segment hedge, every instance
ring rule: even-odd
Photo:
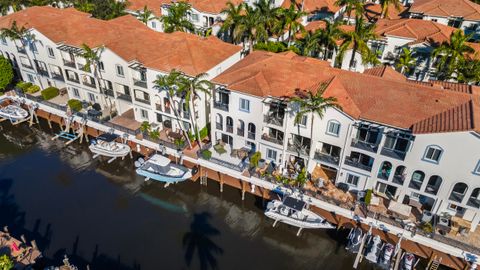
[[[207,126],[206,126],[199,131],[200,139],[202,139],[202,140],[208,136],[209,132],[209,126],[207,123]]]
[[[59,89],[55,87],[49,87],[41,91],[41,95],[44,100],[49,100],[59,95]]]
[[[80,111],[82,108],[82,102],[78,100],[74,99],[70,99],[67,103],[71,110],[75,111],[76,112]]]
[[[372,197],[372,190],[370,189],[368,190],[367,191],[365,197],[365,203],[366,205],[370,205]]]
[[[4,58],[1,54],[0,57],[0,89],[4,89],[11,83],[13,78],[14,78],[14,74],[13,69],[8,59]]]
[[[207,160],[209,160],[212,156],[212,152],[208,150],[203,150],[201,153],[202,157]]]
[[[26,92],[28,88],[32,86],[32,83],[28,82],[21,82],[23,81],[19,82],[16,85],[16,87],[20,88],[23,92]]]
[[[31,86],[27,88],[25,92],[32,94],[37,92],[40,91],[40,87],[36,85],[31,85]]]

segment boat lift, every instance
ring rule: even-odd
[[[64,119],[65,125],[65,129],[63,130],[52,138],[52,140],[55,140],[59,138],[66,139],[65,145],[68,145],[75,141],[75,140],[80,139],[80,143],[82,143],[84,137],[86,142],[88,142],[88,138],[86,133],[85,132],[85,128],[87,121],[86,119],[83,119],[79,122],[74,121],[73,115],[69,117]],[[80,126],[75,130],[73,130],[72,125],[73,123],[73,125],[77,124]],[[73,133],[70,133],[70,129],[72,129]]]
[[[372,234],[372,230],[374,226],[375,225],[371,223],[369,224],[370,226],[368,232],[365,234],[364,235],[361,241],[361,243],[353,265],[353,269],[357,269],[359,263],[362,261],[363,257],[364,250],[367,238]]]
[[[34,118],[38,124],[38,118],[34,112],[38,105],[34,104],[30,105],[27,105],[30,116],[31,117],[26,117],[22,119],[14,119],[10,117],[0,117],[0,123],[5,121],[9,120],[12,125],[17,125],[21,123],[23,123],[29,120],[30,120],[30,127],[31,125],[32,127]],[[16,105],[20,107],[21,104],[25,104],[25,102],[22,102],[20,105],[18,102],[14,101],[12,102],[16,104]]]

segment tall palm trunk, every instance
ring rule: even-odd
[[[190,139],[187,132],[185,130],[183,126],[179,116],[178,113],[177,109],[173,100],[172,95],[169,94],[169,100],[176,119],[181,131],[186,139],[190,149],[192,147]]]
[[[323,56],[323,60],[327,60],[328,46],[325,46]]]
[[[308,153],[308,157],[306,166],[308,169],[309,160],[310,162],[310,157],[313,147],[312,148],[313,144],[313,140],[314,142],[313,136],[313,132],[314,120],[315,114],[312,112],[311,124],[310,129],[310,148]]]
[[[194,132],[197,138],[197,142],[201,150],[202,146],[199,130],[198,125],[198,124],[196,120],[197,119],[196,114],[194,107],[194,105],[193,94],[190,98],[190,104],[189,108],[191,121]]]
[[[351,69],[353,66],[355,60],[355,56],[357,51],[357,45],[355,42],[352,50],[352,54],[349,65],[349,69]]]

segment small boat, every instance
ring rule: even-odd
[[[89,148],[91,152],[95,154],[114,158],[127,156],[130,153],[131,149],[127,144],[117,142],[116,140],[119,136],[115,134],[111,133],[107,133],[99,136],[95,139],[91,141]]]
[[[409,253],[405,253],[402,259],[400,266],[400,270],[413,270],[413,269],[415,265],[415,257],[413,254]]]
[[[380,255],[378,262],[378,265],[383,269],[390,269],[390,267],[392,260],[393,254],[395,249],[394,245],[390,244],[391,243],[386,243],[383,248]]]
[[[336,227],[326,221],[326,219],[315,213],[307,209],[306,210],[307,205],[304,201],[291,197],[285,197],[284,201],[274,200],[267,204],[267,208],[265,212],[265,215],[270,218],[275,220],[275,222],[279,221],[293,226],[301,228],[322,229],[331,229]]]
[[[140,158],[135,162],[135,166],[137,167],[136,174],[146,177],[145,181],[151,179],[169,184],[184,181],[192,177],[192,170],[180,165],[171,163],[171,160],[168,158],[158,154],[155,154],[146,161]]]
[[[18,105],[14,105],[8,97],[2,97],[4,98],[0,98],[0,118],[3,118],[8,119],[12,121],[17,121],[22,120],[28,117],[28,112],[19,106]]]
[[[369,261],[373,263],[377,263],[378,259],[381,249],[382,242],[381,238],[377,235],[375,236],[370,236],[365,253],[365,258]]]
[[[358,253],[360,248],[362,239],[363,239],[363,234],[364,236],[362,229],[359,227],[357,227],[353,229],[352,230],[347,238],[348,241],[346,246],[346,250],[351,252],[355,254]]]

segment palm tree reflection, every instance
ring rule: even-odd
[[[220,235],[220,231],[213,227],[208,221],[211,217],[210,213],[204,212],[198,214],[194,214],[193,220],[190,226],[190,231],[184,234],[183,239],[183,246],[185,250],[185,259],[189,267],[191,265],[195,252],[197,252],[201,270],[214,269],[218,269],[216,255],[220,255],[223,254],[223,250],[211,240],[211,237]]]

